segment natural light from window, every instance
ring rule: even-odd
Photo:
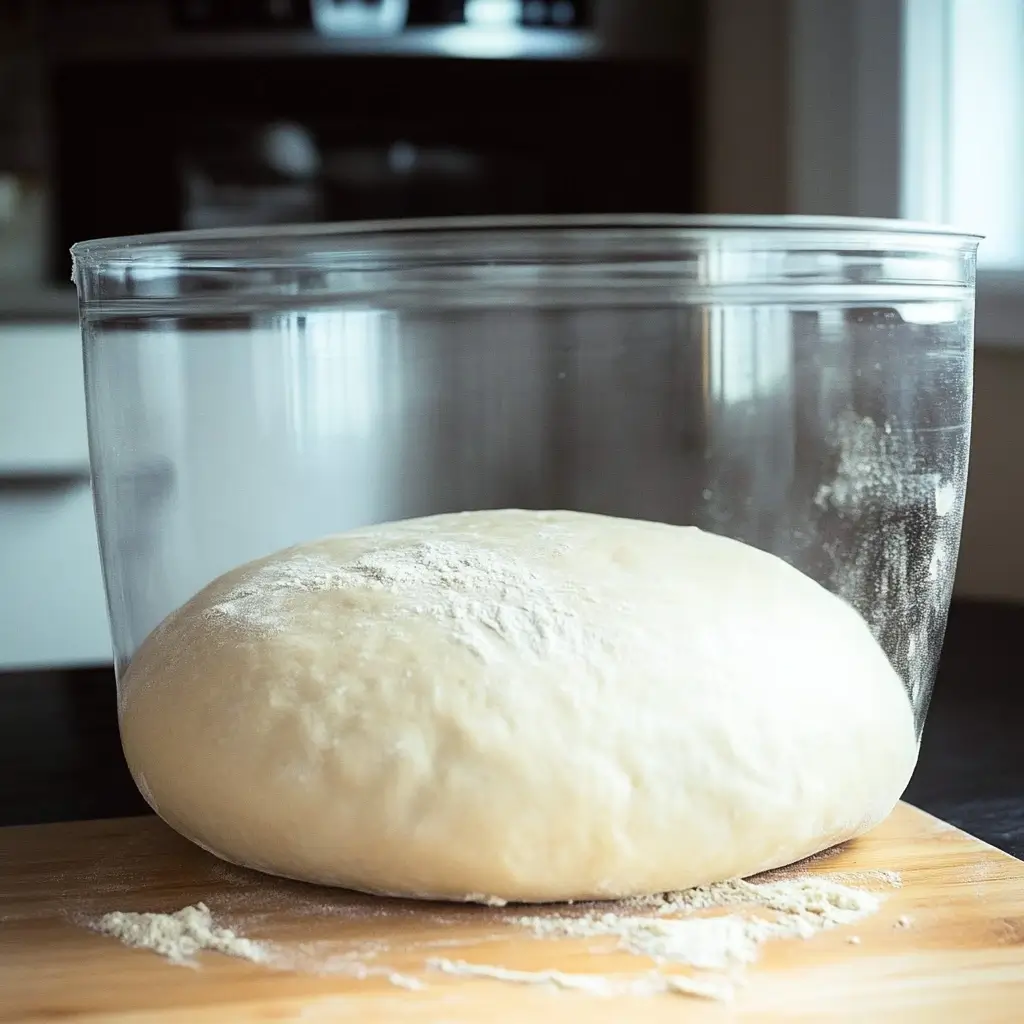
[[[904,217],[949,223],[986,236],[978,257],[981,268],[1024,271],[1024,0],[905,0],[906,58],[903,94],[905,151],[902,206]]]

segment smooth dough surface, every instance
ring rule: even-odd
[[[226,573],[165,620],[144,642],[121,681],[120,719],[125,754],[143,794],[170,825],[223,859],[271,873],[378,893],[448,899],[531,901],[616,897],[684,888],[784,865],[866,831],[889,814],[910,777],[919,749],[905,687],[857,612],[782,560],[742,543],[688,528],[569,512],[502,510],[453,514],[372,527],[296,547]]]

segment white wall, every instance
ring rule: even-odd
[[[111,655],[90,488],[80,341],[76,323],[54,325],[0,323],[0,669],[105,663]]]

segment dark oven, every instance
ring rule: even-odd
[[[54,195],[50,264],[54,280],[67,281],[69,244],[83,238],[184,228],[395,217],[517,213],[692,212],[700,209],[697,150],[699,134],[698,7],[676,0],[92,0],[51,2],[47,38]]]

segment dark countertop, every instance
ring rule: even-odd
[[[937,682],[926,722],[918,767],[904,798],[1018,858],[1024,859],[1024,690],[1021,673],[1024,666],[1024,606],[955,602],[951,612]]]
[[[929,715],[919,765],[906,794],[907,800],[1024,860],[1024,688],[1021,684],[1024,631],[1024,607],[956,601],[951,611],[938,682]],[[110,668],[72,672],[0,673],[0,777],[6,780],[0,792],[0,825],[69,820],[150,813],[136,790],[123,761],[117,731],[114,682]]]

